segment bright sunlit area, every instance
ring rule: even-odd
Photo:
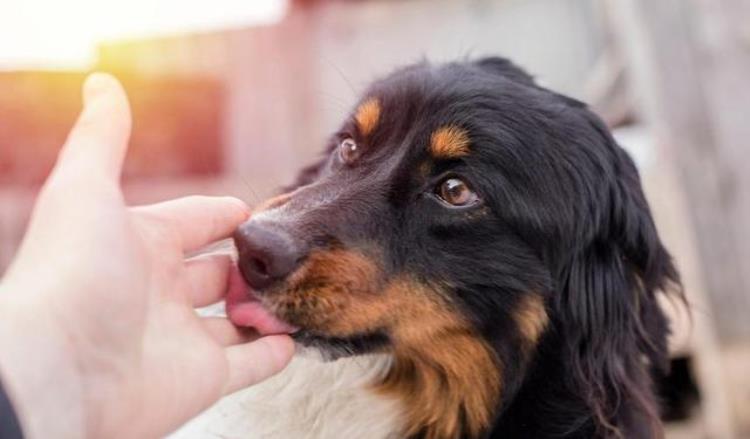
[[[287,0],[221,0],[208,2],[199,0],[139,0],[117,1],[81,0],[25,0],[16,2],[4,2],[0,8],[0,69],[37,68],[86,68],[94,64],[97,45],[111,40],[152,37],[162,35],[200,32],[257,25],[271,24],[280,20],[287,9]]]

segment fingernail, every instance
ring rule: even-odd
[[[225,197],[227,201],[231,202],[231,203],[236,205],[244,212],[246,217],[250,217],[251,210],[249,206],[243,201],[237,198],[229,196],[230,197]]]
[[[84,103],[86,104],[101,95],[107,92],[117,80],[113,77],[111,75],[99,72],[95,72],[88,76],[83,86],[83,91]]]

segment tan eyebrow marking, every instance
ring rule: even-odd
[[[355,115],[355,119],[361,133],[365,136],[369,135],[374,130],[378,123],[381,111],[381,106],[379,100],[375,98],[370,98],[361,104],[357,109]]]
[[[432,154],[435,158],[448,159],[458,158],[466,155],[470,153],[469,146],[470,143],[468,135],[465,130],[455,126],[445,126],[436,130],[431,137],[430,149]]]

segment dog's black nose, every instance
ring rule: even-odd
[[[299,258],[299,253],[291,236],[282,231],[254,221],[250,221],[240,226],[235,232],[233,236],[239,257],[239,269],[250,286],[255,290],[262,290],[276,281],[283,279],[296,268]]]

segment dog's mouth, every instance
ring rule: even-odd
[[[255,293],[245,280],[237,267],[233,267],[229,276],[229,288],[225,301],[226,313],[230,321],[236,326],[252,328],[262,335],[283,334],[290,334],[296,342],[303,346],[315,349],[321,354],[325,360],[330,361],[343,357],[365,354],[384,350],[389,344],[389,337],[385,331],[375,331],[345,336],[333,336],[312,328],[296,326],[279,316],[273,303],[265,303],[264,299]],[[283,294],[278,291],[274,294]]]
[[[255,295],[251,288],[247,285],[237,267],[233,267],[229,276],[229,289],[225,300],[227,316],[234,325],[242,327],[252,327],[262,335],[281,334],[292,334],[300,330],[299,328],[288,323],[279,318],[264,306],[260,298]]]
[[[382,351],[386,350],[390,343],[389,337],[383,332],[375,332],[345,337],[333,337],[308,330],[302,329],[292,334],[293,339],[302,346],[315,349],[321,354],[324,360],[331,361],[344,357],[359,355]]]

